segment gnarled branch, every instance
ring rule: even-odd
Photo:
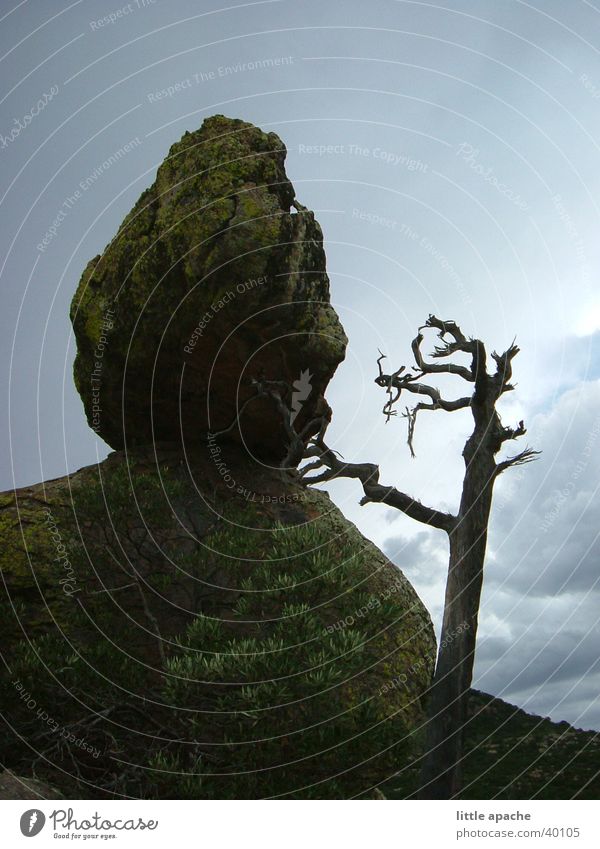
[[[408,443],[412,456],[415,456],[413,444],[414,431],[417,415],[420,410],[442,410],[450,412],[469,407],[471,403],[471,396],[450,400],[443,398],[439,389],[426,383],[421,382],[420,378],[427,374],[447,373],[459,376],[468,381],[476,383],[481,371],[481,362],[485,373],[485,351],[478,340],[467,339],[457,325],[451,321],[444,322],[431,314],[425,324],[420,329],[412,344],[412,349],[416,364],[415,373],[405,371],[406,367],[402,366],[392,374],[384,374],[381,363],[385,356],[380,350],[377,361],[379,373],[374,382],[386,389],[388,398],[382,410],[387,422],[397,413],[393,408],[400,398],[403,391],[426,396],[431,400],[431,405],[420,401],[412,410],[407,407],[403,417],[408,419]],[[422,355],[421,346],[424,337],[420,331],[424,328],[437,328],[444,345],[436,347],[433,357],[442,358],[458,351],[472,354],[473,364],[471,368],[453,363],[435,364],[427,362]],[[455,341],[449,342],[443,339],[447,333]]]
[[[499,475],[507,469],[516,466],[524,465],[534,461],[541,452],[534,450],[527,446],[523,451],[496,464],[495,476]]]
[[[322,440],[312,440],[305,457],[318,457],[318,462],[325,470],[318,476],[304,477],[305,473],[318,467],[314,461],[300,471],[306,484],[312,484],[329,481],[341,477],[354,478],[359,480],[363,486],[364,496],[359,504],[382,503],[400,510],[410,517],[425,524],[450,532],[457,518],[451,514],[428,507],[393,487],[382,485],[379,481],[379,466],[368,463],[348,463],[339,459],[336,455]]]
[[[455,363],[445,363],[437,364],[426,362],[421,351],[421,344],[424,338],[420,331],[425,327],[437,327],[441,330],[438,335],[443,344],[435,347],[432,357],[439,359],[448,357],[457,352],[473,353],[473,344],[464,337],[454,322],[442,322],[434,316],[430,316],[426,325],[420,327],[417,335],[411,345],[415,361],[420,371],[424,374],[431,373],[447,373],[459,376],[472,383],[475,379],[474,370]],[[448,343],[443,337],[449,332],[456,341]]]
[[[515,388],[510,382],[512,375],[512,361],[520,351],[514,340],[506,351],[500,354],[494,351],[491,355],[496,364],[496,372],[493,378],[496,386],[498,396],[507,391],[511,391]]]
[[[503,427],[499,435],[499,439],[500,443],[507,441],[516,439],[526,434],[527,430],[522,419],[520,420],[516,428]]]

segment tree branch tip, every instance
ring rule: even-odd
[[[524,465],[535,461],[543,452],[526,447],[522,452],[499,463],[496,468],[496,474],[500,474],[509,468],[516,466]]]

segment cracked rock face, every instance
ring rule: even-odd
[[[224,439],[241,441],[259,459],[277,461],[285,454],[285,434],[271,401],[260,399],[246,403],[253,394],[252,379],[280,380],[297,387],[291,402],[297,431],[328,409],[322,395],[345,351],[346,337],[330,301],[321,230],[312,213],[295,201],[295,191],[284,170],[285,148],[279,137],[242,121],[215,116],[206,120],[198,131],[184,134],[158,169],[156,180],[142,195],[103,254],[94,258],[84,271],[70,311],[77,342],[74,376],[91,427],[115,449],[158,442],[198,444],[208,433],[229,429]]]

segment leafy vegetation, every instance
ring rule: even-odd
[[[554,723],[550,719],[528,714],[519,708],[484,693],[473,690],[470,695],[469,720],[465,730],[465,758],[463,770],[463,799],[597,799],[600,794],[600,733],[593,731],[584,731],[574,728],[566,722]],[[417,743],[411,764],[386,784],[383,789],[387,798],[407,798],[417,791],[418,783],[418,751],[422,744]]]
[[[163,477],[114,465],[73,488],[72,506],[52,507],[81,593],[60,601],[61,622],[16,643],[2,681],[4,725],[0,741],[0,758],[10,768],[48,782],[70,797],[125,796],[148,798],[346,798],[369,793],[407,758],[408,729],[422,709],[416,697],[431,673],[433,645],[428,628],[420,637],[406,603],[405,587],[372,560],[372,549],[358,546],[352,534],[339,535],[320,517],[287,527],[255,507],[235,501],[220,504],[216,520],[214,506],[198,502],[180,476],[165,467]],[[415,658],[416,644],[406,637],[415,633],[428,652],[407,685],[404,672]]]

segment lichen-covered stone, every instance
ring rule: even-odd
[[[302,486],[278,467],[287,446],[285,429],[271,398],[253,398],[252,378],[286,384],[295,427],[309,436],[317,418],[330,414],[322,393],[345,351],[346,337],[330,304],[321,231],[312,214],[297,203],[284,169],[285,150],[278,136],[217,115],[177,143],[109,246],[85,271],[70,310],[77,341],[75,377],[91,426],[118,450],[104,461],[67,477],[0,495],[1,568],[5,595],[0,614],[0,639],[11,664],[0,670],[0,713],[11,721],[0,730],[0,761],[16,775],[33,775],[68,797],[217,798],[374,798],[375,789],[406,763],[434,666],[435,643],[429,615],[405,577],[339,513],[325,493]]]
[[[155,182],[142,195],[103,254],[92,259],[85,270],[72,303],[71,316],[77,342],[74,376],[90,424],[114,449],[158,441],[194,443],[206,434],[228,428],[253,392],[251,379],[263,377],[293,384],[304,372],[311,386],[294,424],[298,429],[326,409],[322,392],[345,353],[346,337],[330,301],[321,230],[312,213],[295,201],[295,191],[284,170],[285,148],[279,137],[245,122],[217,115],[205,120],[199,131],[184,134],[158,169]],[[262,399],[245,406],[240,425],[228,431],[228,438],[237,438],[262,459],[280,459],[285,452],[285,434],[271,404]]]
[[[67,478],[4,494],[0,503],[6,543],[2,570],[7,590],[0,635],[10,666],[0,682],[0,708],[13,725],[0,731],[0,761],[18,774],[30,774],[31,744],[44,756],[36,759],[36,775],[70,797],[116,795],[173,798],[347,797],[366,794],[406,763],[410,733],[423,719],[422,699],[433,670],[435,643],[429,615],[404,575],[337,510],[324,492],[305,489],[254,463],[240,447],[234,489],[224,484],[213,462],[201,452],[185,461],[175,449],[139,454],[133,461],[120,452]],[[134,765],[115,775],[114,758]]]

